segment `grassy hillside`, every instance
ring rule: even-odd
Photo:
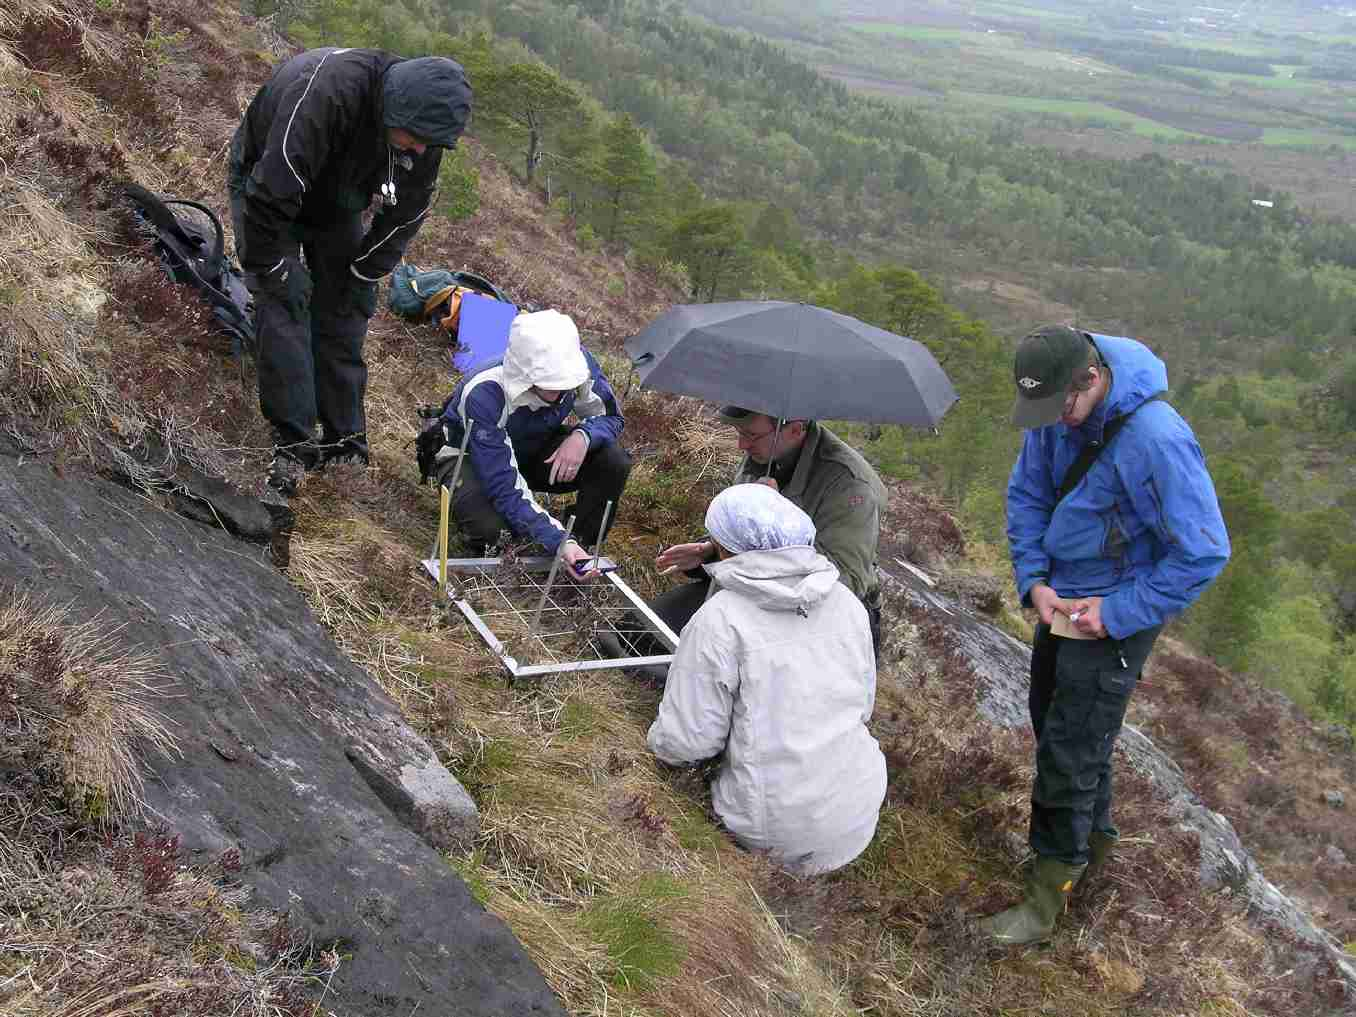
[[[440,604],[417,564],[432,536],[437,502],[415,479],[416,409],[453,388],[445,336],[380,313],[368,341],[373,466],[332,470],[305,485],[286,557],[288,575],[347,651],[385,685],[475,797],[485,820],[478,847],[447,860],[524,941],[571,1012],[580,1015],[1043,1015],[1310,1014],[1334,1004],[1324,984],[1296,984],[1291,946],[1251,924],[1240,901],[1196,887],[1194,845],[1168,824],[1150,785],[1127,773],[1119,791],[1126,849],[1102,891],[1079,903],[1048,950],[994,951],[973,936],[969,921],[1016,896],[1032,755],[1026,736],[997,734],[974,710],[975,677],[956,664],[944,620],[911,614],[893,597],[873,729],[887,752],[891,784],[876,840],[858,862],[832,876],[794,881],[734,846],[713,821],[699,776],[658,768],[643,743],[659,692],[620,674],[566,675],[510,688],[474,634]],[[206,469],[254,490],[269,452],[253,394],[193,295],[165,283],[117,193],[122,177],[224,209],[224,148],[240,110],[282,47],[265,29],[218,4],[22,0],[0,16],[0,176],[0,330],[0,422],[37,467],[79,472],[105,466],[151,435]],[[317,987],[336,958],[299,955],[283,918],[242,916],[219,873],[185,873],[178,885],[234,931],[209,937],[184,934],[186,902],[149,894],[171,911],[140,933],[155,950],[142,964],[102,968],[101,997],[88,996],[87,970],[61,963],[81,951],[110,951],[108,929],[77,918],[68,887],[83,873],[117,882],[121,857],[99,839],[81,798],[40,793],[6,770],[0,841],[0,1014],[155,1013],[145,980],[177,971],[188,986],[226,978],[222,993],[161,1000],[176,1013],[307,1013],[306,1000],[279,988]],[[657,546],[695,532],[706,498],[719,487],[727,439],[704,407],[630,387],[620,341],[681,295],[623,258],[577,247],[578,224],[518,183],[473,137],[465,144],[480,180],[480,211],[460,224],[431,220],[409,256],[419,264],[469,268],[493,278],[519,299],[570,312],[625,395],[626,443],[639,461],[611,550],[643,593],[661,588],[651,562]],[[1309,865],[1330,845],[1356,858],[1356,828],[1345,813],[1315,806],[1318,789],[1353,790],[1350,754],[1337,755],[1320,728],[1177,646],[1157,657],[1133,718],[1170,744],[1211,807],[1237,817],[1249,845],[1346,938],[1356,938],[1349,864]],[[896,484],[884,536],[887,550],[923,561],[957,586],[1003,587],[1001,557],[991,550],[974,559],[944,504]],[[154,883],[156,841],[134,840],[135,823],[110,817],[111,835],[137,847],[138,901]],[[1023,627],[1010,600],[993,608],[1010,628]],[[0,689],[14,668],[0,651]],[[38,800],[51,824],[28,822]],[[64,838],[61,857],[50,850],[53,829]],[[51,905],[31,906],[40,885]]]

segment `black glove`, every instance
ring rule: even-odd
[[[368,281],[350,273],[350,282],[351,305],[355,313],[369,320],[376,312],[378,300],[379,281]]]
[[[260,278],[260,284],[269,295],[284,306],[295,322],[304,322],[309,312],[309,304],[312,291],[312,280],[307,270],[298,258],[286,258],[278,267]]]
[[[434,420],[421,431],[416,440],[416,459],[420,474],[420,483],[424,484],[435,475],[437,454],[448,442],[448,437],[443,419],[439,418]]]

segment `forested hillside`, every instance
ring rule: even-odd
[[[1352,521],[1356,500],[1345,493],[1356,366],[1351,337],[1356,305],[1356,226],[1304,212],[1301,197],[1256,184],[1236,174],[1172,161],[1152,153],[1130,160],[1071,154],[1028,144],[1002,121],[948,117],[902,102],[858,95],[759,37],[718,27],[655,0],[590,0],[583,4],[334,0],[281,23],[306,44],[375,44],[405,53],[449,52],[466,64],[476,90],[475,131],[578,223],[583,245],[605,245],[681,279],[694,300],[782,296],[834,307],[927,342],[945,363],[963,396],[936,438],[876,429],[856,433],[882,470],[930,484],[952,502],[1001,563],[1002,489],[1017,437],[1008,426],[1007,342],[1042,319],[1075,320],[1089,328],[1144,337],[1169,361],[1174,400],[1200,432],[1223,497],[1237,552],[1224,580],[1183,622],[1186,634],[1226,665],[1259,673],[1309,708],[1348,723],[1356,713],[1356,664],[1347,641],[1356,597]],[[448,211],[474,209],[475,179],[455,159],[444,180]]]

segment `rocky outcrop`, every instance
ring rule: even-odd
[[[118,643],[156,653],[178,684],[177,695],[159,704],[173,725],[183,758],[152,760],[146,795],[152,816],[178,835],[190,861],[209,862],[238,851],[242,878],[261,905],[288,912],[322,944],[337,945],[346,958],[328,992],[326,1007],[347,1014],[563,1015],[543,977],[506,926],[479,905],[439,852],[469,843],[476,831],[475,805],[369,675],[346,657],[269,560],[266,547],[242,543],[220,528],[189,521],[104,478],[57,472],[43,460],[23,459],[0,444],[0,584],[73,608],[77,617],[96,618]],[[206,504],[201,488],[188,497]]]
[[[1278,931],[1288,940],[1305,945],[1304,955],[1324,958],[1343,981],[1347,1000],[1356,1003],[1356,965],[1337,940],[1323,930],[1295,903],[1270,882],[1247,851],[1227,818],[1209,809],[1191,789],[1178,765],[1137,728],[1125,725],[1116,750],[1123,759],[1151,781],[1165,799],[1168,816],[1200,842],[1199,881],[1204,888],[1244,894],[1249,903],[1249,913],[1261,924]],[[948,643],[973,671],[979,684],[978,708],[992,723],[1004,727],[1023,727],[1029,725],[1028,702],[1030,648],[910,571],[889,569],[889,587],[931,618],[945,618]]]

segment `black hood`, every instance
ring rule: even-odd
[[[422,57],[394,63],[385,74],[383,86],[383,122],[385,127],[402,129],[431,145],[449,149],[454,148],[470,119],[472,92],[461,64],[445,57]]]

